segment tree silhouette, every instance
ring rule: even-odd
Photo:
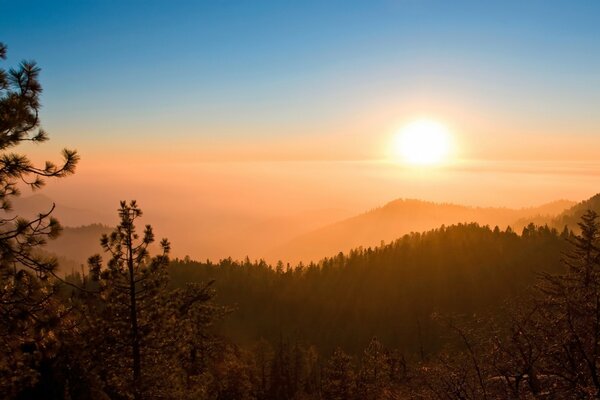
[[[377,338],[373,338],[369,343],[363,354],[361,366],[357,379],[357,387],[359,398],[364,399],[380,399],[390,382],[390,372],[387,352]]]
[[[323,372],[323,378],[322,389],[324,398],[332,400],[341,400],[353,398],[356,392],[356,387],[354,367],[352,364],[352,358],[348,355],[338,348],[334,352],[328,362]]]
[[[35,218],[28,220],[10,213],[12,200],[20,194],[20,187],[28,187],[34,190],[43,186],[47,178],[61,178],[73,173],[79,157],[75,151],[65,149],[62,153],[64,160],[58,165],[48,160],[42,167],[35,166],[26,155],[12,151],[15,147],[26,142],[40,143],[49,140],[46,132],[40,128],[39,112],[41,107],[40,96],[42,89],[39,79],[40,68],[34,62],[28,61],[7,70],[0,68],[0,215],[0,288],[0,352],[4,355],[0,360],[0,394],[13,395],[23,387],[34,385],[38,375],[37,367],[43,358],[52,354],[57,346],[55,335],[58,321],[63,311],[55,302],[56,282],[50,278],[55,274],[57,263],[56,259],[42,254],[38,251],[48,239],[56,237],[61,229],[57,220],[51,217],[54,207],[39,214]],[[0,59],[5,60],[7,47],[0,42]]]
[[[128,204],[122,201],[119,208],[120,223],[112,233],[101,238],[101,245],[110,258],[104,267],[100,255],[91,256],[89,260],[92,279],[99,287],[99,293],[88,301],[88,312],[94,315],[87,330],[92,347],[89,351],[107,388],[108,395],[119,396],[129,394],[135,399],[158,398],[184,398],[186,394],[194,392],[190,389],[191,375],[202,374],[195,366],[198,350],[207,343],[205,327],[210,324],[218,309],[206,304],[214,295],[209,285],[189,285],[184,288],[171,289],[168,271],[168,254],[171,246],[166,239],[161,240],[159,254],[151,258],[148,248],[155,240],[151,225],[146,225],[142,236],[137,233],[135,223],[143,214],[134,200]]]
[[[600,260],[599,256],[600,236],[600,226],[597,215],[594,211],[588,210],[583,216],[579,224],[581,231],[571,242],[572,248],[563,260],[568,268],[566,274],[556,275],[545,274],[541,289],[544,296],[542,310],[545,322],[542,326],[542,335],[548,343],[545,369],[558,381],[557,385],[563,390],[573,396],[600,397]]]
[[[39,80],[40,68],[33,62],[22,62],[17,69],[0,70],[0,209],[6,213],[11,210],[11,198],[20,195],[19,184],[23,184],[33,189],[43,187],[46,178],[63,177],[73,173],[79,157],[76,152],[68,149],[63,150],[63,162],[60,166],[46,160],[44,167],[36,167],[26,155],[16,153],[9,150],[25,142],[41,143],[49,140],[46,132],[40,128],[39,111],[41,106],[39,98],[42,90]],[[41,277],[53,272],[56,266],[56,261],[33,254],[33,250],[44,244],[47,238],[56,236],[60,230],[60,226],[56,220],[50,217],[52,209],[38,215],[33,221],[16,217],[0,219],[0,254],[3,267],[10,266],[28,267]],[[0,59],[6,59],[6,46],[0,42]]]
[[[143,399],[142,374],[143,367],[142,362],[141,346],[151,337],[150,328],[156,313],[161,311],[157,302],[163,288],[168,284],[166,280],[166,270],[170,245],[165,238],[160,243],[162,254],[150,259],[147,247],[154,242],[154,234],[150,225],[146,226],[141,239],[136,231],[135,222],[142,214],[135,201],[128,204],[122,201],[119,210],[120,223],[110,235],[103,235],[101,242],[104,251],[110,255],[107,268],[103,269],[101,257],[97,255],[90,258],[89,262],[93,279],[99,282],[102,299],[109,315],[113,316],[113,321],[109,324],[105,334],[113,338],[118,345],[127,348],[126,354],[105,354],[116,363],[118,359],[126,358],[125,368],[131,372],[130,382],[119,382],[118,390],[130,389],[135,399]],[[147,312],[144,316],[140,313],[142,309]]]

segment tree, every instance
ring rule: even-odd
[[[226,400],[231,399],[248,400],[252,398],[251,369],[246,359],[240,349],[234,346],[225,346],[212,368],[213,384],[209,391],[212,397],[217,400]]]
[[[325,368],[323,374],[323,382],[322,389],[324,398],[330,400],[343,400],[353,398],[356,391],[355,386],[356,382],[354,369],[351,357],[338,348],[334,351]]]
[[[128,204],[122,201],[119,208],[120,223],[112,233],[101,238],[101,245],[110,258],[105,267],[99,254],[89,258],[92,279],[99,287],[98,293],[88,300],[87,314],[91,315],[89,329],[90,357],[95,363],[109,395],[115,398],[131,396],[135,399],[154,398],[181,398],[194,391],[189,387],[193,379],[189,379],[197,358],[199,343],[206,342],[205,333],[200,331],[209,324],[216,311],[206,303],[214,296],[210,286],[189,285],[185,288],[171,289],[168,268],[170,244],[165,238],[160,243],[161,254],[150,258],[148,248],[155,240],[152,227],[147,224],[141,237],[136,232],[135,221],[143,215],[134,200]]]
[[[273,348],[268,341],[261,339],[254,346],[252,350],[254,356],[254,360],[257,378],[256,389],[256,397],[259,399],[266,399],[268,396],[269,388],[271,384],[270,380],[271,376],[270,375],[269,366],[273,358],[274,354]]]
[[[140,241],[134,223],[143,214],[134,200],[130,204],[121,202],[119,211],[120,223],[110,236],[104,235],[101,240],[102,247],[111,257],[105,269],[102,268],[102,261],[99,255],[91,257],[89,262],[93,279],[99,283],[100,293],[104,314],[101,321],[104,329],[105,340],[114,341],[115,347],[102,354],[104,361],[113,371],[107,371],[109,382],[113,382],[115,392],[124,392],[131,391],[135,399],[142,399],[145,388],[142,381],[142,373],[148,374],[148,366],[142,363],[142,346],[150,347],[149,341],[153,333],[151,327],[155,313],[160,312],[162,304],[156,304],[162,290],[167,284],[165,280],[170,245],[164,238],[161,242],[162,254],[149,260],[148,246],[155,241],[151,226],[147,225]],[[119,366],[130,373],[124,376]],[[145,362],[151,362],[148,357]],[[140,313],[143,308],[145,313]]]
[[[55,332],[63,310],[56,304],[54,296],[58,289],[54,279],[57,260],[38,251],[48,240],[57,236],[61,229],[58,221],[50,216],[54,207],[29,220],[11,214],[11,201],[20,194],[20,187],[28,187],[33,190],[43,186],[47,178],[61,178],[73,173],[79,157],[74,150],[63,149],[63,162],[58,165],[47,160],[43,167],[36,167],[26,155],[11,150],[26,142],[40,143],[49,140],[46,132],[40,128],[39,112],[41,107],[40,96],[42,89],[39,79],[40,68],[33,62],[22,62],[19,67],[6,70],[0,68],[0,214],[0,309],[0,352],[4,355],[0,361],[0,393],[7,397],[15,395],[23,388],[34,384],[39,374],[37,368],[43,358],[52,354],[56,348]],[[0,59],[6,59],[6,46],[0,42]]]
[[[589,211],[582,216],[579,235],[565,234],[561,236],[569,240],[572,248],[563,256],[564,271],[560,273],[544,272],[530,298],[515,298],[509,308],[507,315],[491,318],[492,329],[473,317],[472,322],[477,322],[478,329],[466,328],[450,322],[447,327],[456,333],[464,344],[464,350],[439,357],[439,362],[427,371],[425,381],[431,392],[439,398],[474,399],[487,398],[600,398],[600,226],[597,213]],[[557,234],[544,227],[535,229],[531,226],[528,230],[529,239],[546,234],[553,236]]]
[[[11,210],[11,198],[20,195],[19,184],[23,184],[37,190],[45,184],[45,178],[63,177],[73,173],[79,157],[74,150],[63,149],[63,163],[59,166],[48,160],[43,167],[37,167],[25,156],[8,150],[26,142],[40,143],[49,140],[46,132],[39,127],[40,96],[42,89],[39,80],[40,68],[33,62],[22,62],[18,69],[0,70],[0,209],[6,213]],[[30,221],[16,217],[0,219],[0,254],[3,265],[27,267],[43,278],[54,272],[57,261],[33,254],[33,250],[44,244],[47,238],[55,237],[60,232],[60,226],[56,220],[50,217],[52,209]],[[6,46],[0,42],[0,59],[6,59]]]
[[[290,399],[294,396],[293,379],[293,373],[292,350],[288,341],[281,338],[276,350],[271,364],[270,399]]]
[[[527,395],[539,396],[542,391],[539,370],[543,365],[543,360],[547,350],[547,342],[543,333],[544,321],[539,319],[540,311],[537,302],[526,299],[520,299],[509,304],[508,321],[503,324],[493,323],[487,334],[491,336],[488,360],[491,372],[500,392],[507,398],[520,399]]]
[[[568,268],[566,273],[559,275],[545,274],[541,287],[543,305],[542,310],[544,321],[542,334],[549,343],[544,366],[547,374],[558,381],[558,387],[570,396],[600,398],[600,241],[600,227],[597,214],[589,209],[583,216],[579,226],[582,231],[571,240],[572,249],[563,260]]]
[[[390,385],[390,366],[388,360],[388,356],[387,352],[381,343],[377,338],[373,338],[369,343],[363,354],[361,365],[358,376],[357,382],[358,394],[361,399],[380,399],[385,389]]]
[[[571,269],[572,274],[578,276],[583,279],[584,286],[588,286],[598,272],[597,268],[600,262],[600,248],[597,246],[600,239],[600,225],[598,222],[598,214],[592,210],[587,210],[581,218],[581,220],[578,224],[581,232],[571,240],[572,247],[571,252],[567,254],[564,260],[565,264]]]

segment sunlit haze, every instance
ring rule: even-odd
[[[54,160],[62,146],[77,148],[82,159],[73,178],[50,182],[40,193],[60,204],[97,213],[109,224],[116,222],[115,210],[120,199],[137,199],[158,235],[171,238],[174,255],[204,258],[264,256],[275,244],[402,198],[485,207],[532,207],[559,199],[582,200],[598,192],[600,148],[600,40],[597,17],[600,11],[598,2],[499,2],[387,1],[358,3],[336,2],[269,2],[257,5],[252,2],[151,2],[39,2],[29,14],[16,2],[2,4],[3,15],[11,21],[3,24],[1,40],[8,45],[8,64],[14,65],[22,59],[35,59],[42,69],[42,124],[52,141],[26,147],[34,161]]]

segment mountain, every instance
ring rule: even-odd
[[[482,225],[497,225],[503,228],[509,225],[519,232],[531,222],[541,225],[547,224],[561,228],[565,223],[553,220],[560,218],[572,220],[574,227],[585,205],[594,201],[600,204],[600,199],[592,199],[574,206],[574,202],[560,200],[537,207],[520,209],[467,207],[453,204],[442,204],[410,199],[400,199],[355,217],[338,220],[348,215],[346,211],[334,209],[316,210],[295,215],[252,221],[245,224],[233,221],[227,228],[221,227],[201,240],[186,234],[184,229],[176,224],[165,226],[161,231],[172,240],[176,250],[184,244],[193,249],[203,247],[209,255],[211,250],[228,243],[222,252],[235,258],[242,258],[249,253],[254,258],[263,258],[273,262],[279,259],[294,263],[300,261],[306,262],[360,247],[377,246],[383,241],[388,242],[410,232],[418,232],[462,222],[476,222]],[[86,263],[88,257],[101,251],[98,243],[101,235],[110,231],[108,225],[114,222],[114,217],[90,210],[74,208],[57,203],[53,214],[65,228],[62,235],[49,243],[46,250],[63,258],[64,271],[69,271]],[[26,217],[32,217],[51,208],[53,201],[44,195],[37,194],[32,196],[17,199],[14,203],[14,213]]]
[[[111,223],[115,221],[115,217],[106,215],[95,211],[70,207],[62,204],[55,204],[55,208],[52,214],[64,226],[69,226],[73,227],[92,224],[100,222]],[[18,215],[25,218],[34,218],[37,214],[48,212],[54,203],[52,199],[42,194],[33,194],[35,195],[24,197],[19,197],[12,201],[12,210],[8,215]]]
[[[314,344],[323,352],[328,352],[339,346],[351,351],[360,351],[374,335],[389,346],[406,349],[409,353],[418,350],[422,330],[422,343],[429,352],[440,343],[436,326],[430,318],[433,312],[446,315],[496,312],[508,297],[514,298],[530,288],[540,271],[556,272],[561,270],[560,256],[567,250],[568,242],[557,231],[544,227],[529,230],[527,235],[519,235],[512,231],[494,230],[474,224],[459,224],[425,232],[405,235],[391,243],[371,249],[355,249],[346,254],[333,255],[317,264],[272,267],[263,262],[222,260],[218,263],[173,260],[170,275],[175,286],[183,286],[190,282],[215,282],[216,302],[236,310],[220,323],[220,328],[239,343],[252,343],[263,337],[274,344],[286,337],[290,339],[300,338]]]
[[[89,257],[95,254],[104,254],[100,244],[101,235],[110,233],[113,229],[107,226],[99,224],[92,224],[87,226],[75,227],[65,227],[58,238],[49,241],[43,250],[59,257],[59,269],[61,273],[69,273],[74,269],[78,271],[81,265],[86,265]]]
[[[557,216],[549,221],[549,225],[558,229],[564,228],[564,226],[568,226],[569,228],[577,231],[579,229],[577,224],[579,223],[583,214],[588,210],[593,210],[600,215],[600,194],[596,194],[590,198],[574,205],[571,207],[565,210]]]
[[[505,227],[509,225],[519,230],[530,222],[548,221],[575,203],[565,200],[560,200],[537,207],[519,209],[470,207],[452,204],[442,204],[412,199],[399,199],[363,214],[332,224],[302,235],[275,249],[272,255],[276,258],[292,262],[316,260],[329,255],[347,251],[353,248],[375,246],[395,239],[407,233],[424,231],[444,225],[467,222],[475,222],[485,225]]]
[[[242,258],[250,254],[254,256],[253,258],[262,258],[277,262],[277,259],[270,259],[269,252],[272,248],[285,244],[290,240],[300,235],[333,223],[352,214],[344,210],[338,209],[319,209],[317,210],[310,210],[296,214],[269,218],[250,224],[239,226],[227,232],[222,233],[229,238],[235,237],[236,248],[230,250],[228,255],[234,258]]]
[[[58,257],[59,262],[59,273],[64,274],[80,269],[81,265],[85,265],[90,256],[102,252],[99,242],[102,234],[111,232],[111,228],[98,222],[113,222],[115,218],[95,211],[71,207],[56,203],[50,198],[40,193],[25,197],[18,197],[12,201],[12,210],[8,213],[8,217],[16,215],[28,219],[35,218],[38,214],[50,211],[54,203],[53,217],[57,218],[64,228],[58,238],[49,241],[42,251]]]

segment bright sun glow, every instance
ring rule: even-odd
[[[393,146],[393,152],[395,156],[410,164],[425,165],[439,164],[447,159],[450,153],[451,147],[451,136],[449,130],[443,125],[437,122],[425,119],[421,119],[410,123],[403,127],[395,136]]]

